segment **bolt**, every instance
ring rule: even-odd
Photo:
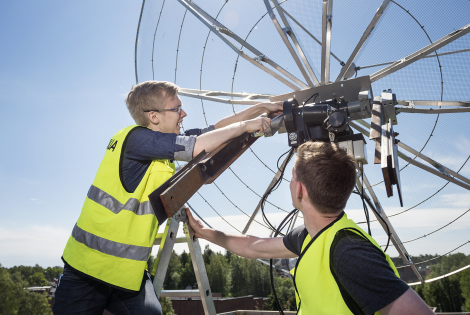
[[[395,144],[398,144],[400,141],[401,140],[395,139]]]
[[[209,160],[210,165],[214,165],[214,160],[212,159]]]
[[[205,165],[204,166],[203,164],[201,168],[203,172],[205,172],[207,168]]]
[[[400,134],[398,132],[394,132],[394,137],[396,137]]]

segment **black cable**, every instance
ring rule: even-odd
[[[304,103],[304,105],[307,104],[308,101],[313,97],[315,97],[313,101],[313,103],[316,99],[316,97],[320,94],[316,93],[314,94],[307,99]]]
[[[293,209],[283,220],[279,225],[274,234],[273,237],[277,237],[285,226],[290,223],[299,210],[297,209]],[[282,308],[280,303],[275,289],[273,271],[273,259],[270,259],[270,273],[271,285],[276,304],[279,310],[280,314],[285,315]]]
[[[264,210],[264,206],[267,199],[269,195],[279,187],[283,177],[287,165],[292,157],[294,152],[294,148],[291,148],[288,152],[287,161],[282,169],[280,169],[281,173],[279,177],[274,184],[270,189],[266,191],[261,200],[261,209],[263,220],[274,233],[277,230],[270,222],[267,217]],[[280,233],[283,237],[285,235],[281,233]]]
[[[366,206],[364,199],[364,171],[362,166],[361,173],[361,178],[362,176],[361,182],[362,180],[361,189],[361,197],[365,214],[366,219],[368,228],[368,232],[370,236],[372,236],[371,232],[369,216],[368,208]]]

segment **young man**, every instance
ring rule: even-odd
[[[291,197],[294,207],[300,210],[304,219],[304,225],[298,227],[283,238],[263,238],[241,235],[229,235],[206,227],[187,210],[189,221],[197,236],[221,246],[238,255],[248,258],[290,258],[299,257],[296,267],[292,270],[297,296],[298,314],[373,314],[377,312],[381,314],[434,314],[430,309],[408,285],[399,279],[395,266],[374,240],[347,217],[343,210],[355,185],[356,165],[354,159],[336,145],[320,142],[306,142],[298,148],[290,186]]]
[[[175,173],[174,160],[189,161],[203,150],[210,152],[225,142],[243,133],[263,131],[271,125],[268,118],[255,118],[261,114],[282,111],[282,103],[262,103],[248,108],[206,128],[188,130],[184,135],[180,135],[180,125],[187,115],[177,94],[179,87],[169,82],[148,81],[133,86],[126,98],[126,104],[137,125],[124,128],[111,138],[93,183],[89,190],[79,218],[68,241],[62,257],[65,267],[55,295],[54,314],[102,314],[105,309],[114,314],[161,314],[161,308],[146,268],[159,225],[147,196]]]

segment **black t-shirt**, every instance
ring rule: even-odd
[[[332,244],[332,254],[330,258],[330,269],[337,283],[343,298],[353,314],[373,314],[391,303],[408,290],[409,286],[395,275],[388,263],[383,252],[367,240],[353,232],[348,230],[342,230],[337,233]],[[306,228],[302,225],[293,230],[283,238],[284,245],[293,253],[300,255],[303,242],[308,234]]]

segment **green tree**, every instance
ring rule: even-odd
[[[165,274],[164,287],[167,290],[174,290],[179,288],[179,284],[181,280],[181,264],[179,256],[177,255],[175,251],[173,251],[171,255],[166,275]]]
[[[56,267],[48,267],[45,271],[45,275],[47,280],[49,281],[53,281],[54,278],[58,279],[63,272],[63,268],[58,266],[54,266]]]
[[[45,294],[32,293],[24,289],[24,288],[28,286],[28,282],[24,280],[24,278],[18,270],[12,274],[6,269],[0,266],[0,314],[25,315],[34,315],[39,314],[44,315],[52,314],[49,304],[47,295]]]
[[[160,297],[159,300],[162,307],[162,314],[165,315],[176,315],[172,306],[172,303],[170,298],[166,297]]]
[[[224,255],[219,253],[215,254],[211,254],[209,259],[211,264],[206,264],[206,268],[209,282],[212,292],[218,292],[222,293],[222,296],[228,296],[230,292],[230,266],[227,261]]]
[[[470,310],[470,270],[468,269],[461,273],[460,282],[460,286],[462,294],[463,299],[464,297],[465,303],[463,309],[465,311],[469,312]]]
[[[227,260],[228,264],[229,263],[231,262],[231,258],[233,254],[230,251],[226,250],[225,256]]]
[[[279,277],[275,277],[274,280],[276,291],[277,296],[279,300],[280,305],[283,310],[296,310],[295,297],[295,291],[292,279],[288,278],[283,279]],[[268,296],[267,302],[263,305],[265,310],[279,310],[278,306],[273,293]]]
[[[210,249],[208,244],[207,244],[204,249],[203,256],[204,261],[205,265],[211,264],[210,263],[210,258],[214,252]]]
[[[44,275],[44,273],[40,272],[36,272],[28,278],[29,285],[32,286],[47,286],[48,284],[48,282]]]
[[[422,291],[419,289],[426,303],[431,306],[439,307],[439,311],[450,312],[455,312],[460,311],[463,303],[460,290],[459,274],[454,276],[447,277],[440,280],[424,284],[422,287]]]
[[[21,274],[17,272],[13,277],[7,269],[0,267],[0,314],[17,314],[22,300],[22,296],[24,293],[23,287],[27,286],[27,283],[22,279]]]
[[[46,293],[37,293],[25,291],[23,297],[20,307],[17,314],[20,315],[46,315],[50,314],[52,315],[52,311],[50,307],[49,300]]]
[[[192,264],[191,260],[188,261],[182,268],[180,282],[179,288],[182,289],[186,289],[188,286],[192,288],[195,287],[195,286],[197,282]]]
[[[248,275],[246,268],[246,259],[235,255],[232,255],[230,266],[231,270],[230,274],[231,280],[231,295],[235,297],[248,295],[248,287],[247,283]]]

